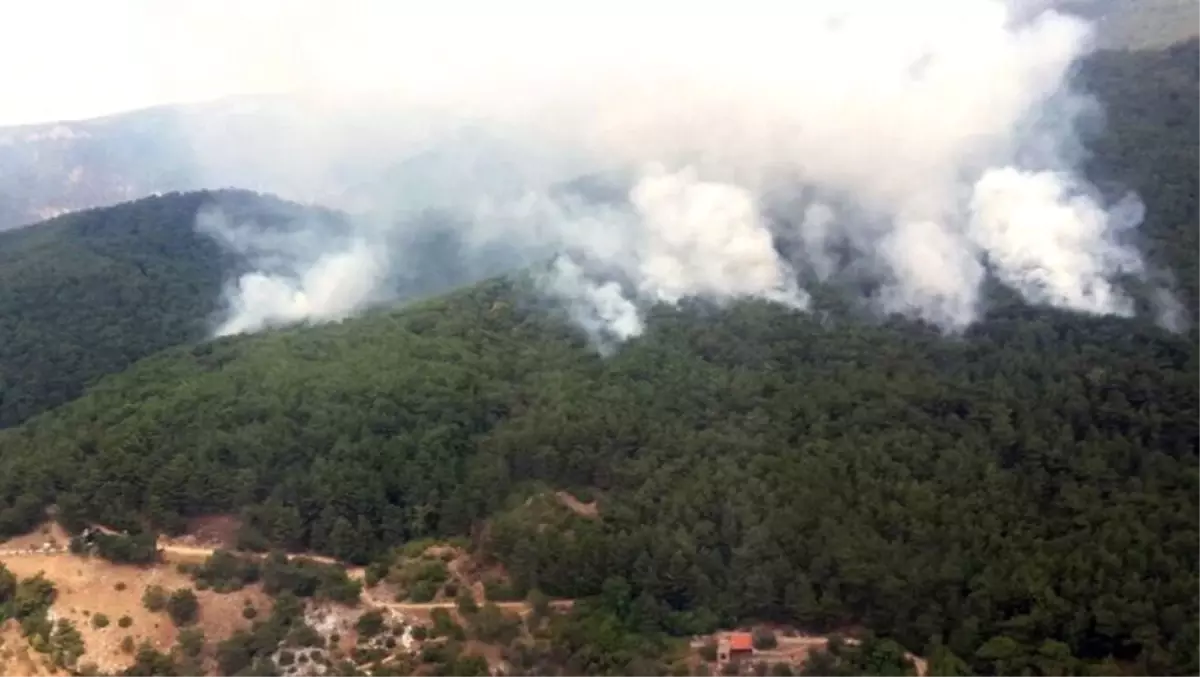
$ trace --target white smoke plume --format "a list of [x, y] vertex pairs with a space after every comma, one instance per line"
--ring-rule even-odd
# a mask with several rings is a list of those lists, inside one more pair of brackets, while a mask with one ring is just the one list
[[[756, 4], [659, 12], [612, 3], [605, 15], [572, 19], [546, 10], [537, 21], [515, 9], [468, 24], [395, 14], [396, 25], [428, 24], [424, 55], [407, 52], [403, 40], [372, 41], [364, 32], [341, 41], [318, 26], [308, 67], [318, 63], [308, 101], [321, 101], [321, 125], [281, 126], [260, 147], [275, 159], [281, 179], [333, 175], [353, 159], [386, 177], [354, 194], [354, 204], [413, 214], [434, 199], [466, 216], [464, 238], [472, 247], [503, 245], [559, 255], [543, 283], [593, 336], [616, 342], [641, 334], [645, 306], [696, 297], [718, 301], [759, 297], [802, 309], [809, 304], [799, 274], [834, 279], [849, 259], [879, 283], [871, 303], [957, 331], [983, 313], [982, 285], [989, 273], [1031, 302], [1096, 314], [1131, 315], [1134, 304], [1114, 281], [1120, 275], [1144, 276], [1146, 267], [1124, 233], [1142, 218], [1136, 198], [1108, 206], [1074, 169], [1079, 146], [1072, 131], [1092, 102], [1071, 89], [1071, 71], [1091, 48], [1091, 28], [1079, 19], [1030, 0], [913, 0], [903, 3], [833, 0], [782, 5], [769, 14]], [[345, 317], [378, 299], [396, 261], [375, 228], [370, 234], [332, 248], [298, 247], [289, 272], [246, 275], [233, 286], [226, 334], [282, 323]], [[563, 196], [555, 186], [589, 172], [626, 177], [620, 200], [599, 202]], [[509, 144], [500, 152], [462, 153], [449, 131], [458, 123]], [[336, 11], [367, 33], [392, 6], [348, 3]], [[369, 102], [376, 122], [368, 139], [344, 137], [355, 102]], [[207, 158], [227, 162], [220, 144], [207, 143]], [[335, 85], [348, 78], [355, 85], [353, 94]], [[799, 243], [785, 257], [779, 241]], [[238, 156], [256, 154], [247, 139]], [[355, 60], [355, 45], [374, 45]], [[379, 131], [394, 120], [396, 134]]]
[[223, 336], [250, 332], [307, 321], [327, 321], [344, 319], [377, 299], [389, 265], [386, 248], [359, 235], [339, 246], [322, 237], [313, 238], [314, 231], [282, 234], [263, 229], [253, 224], [231, 224], [220, 209], [201, 210], [196, 226], [247, 259], [256, 269], [233, 280], [227, 290], [228, 309], [213, 334]]

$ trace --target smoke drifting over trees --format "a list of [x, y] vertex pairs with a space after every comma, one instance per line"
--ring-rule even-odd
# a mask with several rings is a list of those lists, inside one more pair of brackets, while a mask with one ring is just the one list
[[[864, 282], [870, 307], [922, 318], [953, 332], [971, 324], [985, 310], [984, 283], [990, 275], [1028, 301], [1087, 313], [1132, 315], [1134, 307], [1119, 278], [1157, 279], [1129, 236], [1145, 212], [1136, 195], [1104, 197], [1075, 170], [1084, 156], [1075, 130], [1098, 114], [1096, 103], [1072, 86], [1073, 69], [1092, 47], [1092, 28], [1083, 20], [1037, 3], [994, 0], [804, 3], [777, 17], [757, 13], [612, 14], [605, 22], [499, 20], [487, 31], [446, 32], [444, 50], [457, 58], [417, 73], [402, 48], [372, 50], [373, 60], [354, 73], [355, 91], [314, 89], [303, 123], [280, 124], [275, 138], [256, 138], [235, 149], [207, 145], [197, 152], [210, 163], [228, 162], [227, 152], [254, 156], [257, 143], [282, 176], [323, 176], [347, 161], [377, 168], [377, 180], [351, 189], [363, 207], [347, 231], [328, 236], [300, 231], [275, 248], [254, 244], [262, 268], [230, 282], [222, 335], [280, 324], [338, 319], [390, 298], [395, 277], [416, 263], [406, 245], [436, 209], [453, 216], [461, 267], [518, 265], [553, 259], [541, 282], [602, 345], [639, 335], [644, 307], [694, 297], [719, 302], [741, 298], [769, 299], [804, 310], [809, 299], [799, 280]], [[209, 211], [199, 225], [240, 252], [248, 246], [244, 227]], [[611, 176], [617, 199], [561, 189], [580, 176]], [[1166, 288], [1158, 290], [1165, 324], [1182, 322]], [[346, 131], [369, 109], [376, 123], [358, 136]], [[328, 61], [355, 70], [356, 62], [343, 58]]]

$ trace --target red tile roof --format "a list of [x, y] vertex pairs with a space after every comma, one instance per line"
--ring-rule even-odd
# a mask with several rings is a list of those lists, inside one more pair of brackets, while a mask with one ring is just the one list
[[753, 641], [750, 633], [730, 633], [728, 637], [729, 651], [753, 651]]

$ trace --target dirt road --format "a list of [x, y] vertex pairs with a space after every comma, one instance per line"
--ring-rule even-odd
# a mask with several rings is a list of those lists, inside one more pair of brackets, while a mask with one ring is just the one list
[[[454, 608], [457, 602], [451, 601], [421, 603], [389, 601], [376, 597], [370, 589], [363, 587], [363, 602], [369, 605], [383, 607], [402, 612], [407, 611], [411, 612], [428, 611], [439, 608]], [[207, 558], [220, 548], [194, 545], [183, 545], [160, 541], [158, 548], [162, 554], [188, 558]], [[70, 550], [66, 546], [44, 547], [0, 548], [0, 557], [70, 555]], [[301, 557], [325, 564], [343, 566], [340, 562], [330, 557], [303, 553], [288, 553], [288, 559]], [[522, 602], [495, 602], [496, 606], [505, 611], [521, 614], [529, 611], [528, 603]], [[362, 580], [366, 571], [360, 567], [348, 567], [347, 573], [351, 579]], [[551, 607], [557, 609], [568, 609], [574, 604], [572, 600], [561, 599], [550, 601]], [[251, 553], [238, 552], [238, 556], [266, 557], [261, 553]]]

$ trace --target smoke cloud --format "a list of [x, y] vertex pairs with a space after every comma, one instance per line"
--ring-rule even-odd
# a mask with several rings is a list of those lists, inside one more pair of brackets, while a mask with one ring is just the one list
[[389, 264], [387, 248], [361, 233], [350, 233], [337, 243], [338, 237], [325, 228], [306, 224], [292, 224], [300, 229], [279, 232], [253, 224], [231, 224], [220, 208], [209, 208], [198, 213], [197, 227], [246, 259], [254, 269], [233, 280], [227, 288], [227, 315], [214, 330], [216, 337], [244, 333], [306, 321], [326, 321], [343, 319], [381, 298]]
[[[448, 24], [421, 64], [446, 63], [416, 72], [408, 53], [374, 49], [370, 63], [330, 58], [321, 73], [346, 73], [355, 90], [338, 90], [332, 76], [297, 100], [305, 103], [238, 145], [235, 156], [266, 162], [264, 189], [325, 201], [359, 211], [350, 232], [329, 241], [298, 235], [294, 242], [257, 242], [238, 225], [201, 225], [263, 266], [230, 284], [229, 316], [218, 333], [244, 332], [292, 322], [339, 319], [396, 295], [390, 284], [419, 256], [396, 235], [420, 230], [429, 209], [455, 215], [463, 256], [477, 263], [500, 249], [511, 266], [553, 258], [540, 282], [602, 346], [638, 336], [647, 305], [699, 298], [719, 302], [756, 297], [802, 310], [810, 303], [799, 279], [870, 278], [876, 309], [919, 317], [956, 332], [984, 313], [983, 283], [990, 275], [1032, 303], [1096, 314], [1132, 315], [1135, 304], [1116, 281], [1119, 276], [1146, 277], [1146, 267], [1128, 236], [1145, 211], [1134, 195], [1110, 205], [1074, 170], [1081, 151], [1073, 130], [1095, 104], [1071, 86], [1071, 71], [1091, 47], [1091, 29], [1083, 20], [1029, 0], [931, 0], [895, 3], [841, 1], [797, 3], [784, 15], [691, 9], [666, 15], [626, 13], [574, 20], [545, 13], [537, 23], [516, 12], [470, 26]], [[234, 151], [210, 140], [196, 146], [206, 164], [227, 172]], [[1159, 307], [1177, 309], [1166, 290], [1158, 290]]]

